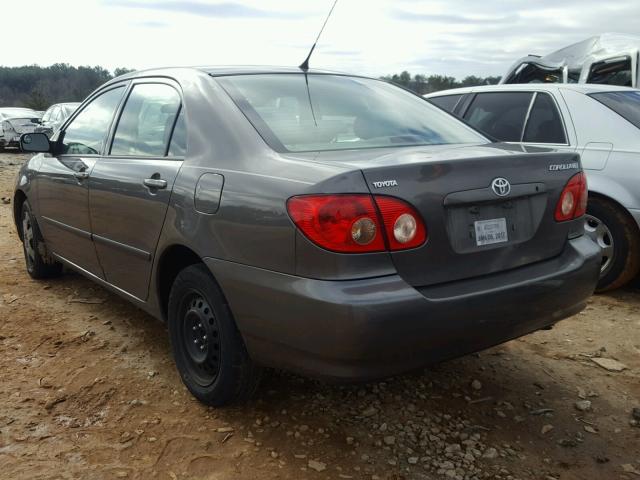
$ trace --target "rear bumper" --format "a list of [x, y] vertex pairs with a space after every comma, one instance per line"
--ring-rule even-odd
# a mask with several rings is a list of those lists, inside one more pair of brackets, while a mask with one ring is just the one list
[[587, 237], [569, 240], [562, 254], [553, 259], [498, 274], [426, 288], [413, 288], [397, 275], [350, 281], [322, 281], [277, 273], [213, 259], [205, 259], [223, 289], [251, 355], [257, 361], [266, 365], [337, 380], [363, 380], [384, 377], [483, 349], [546, 327], [583, 309], [598, 280], [600, 263], [600, 249]]

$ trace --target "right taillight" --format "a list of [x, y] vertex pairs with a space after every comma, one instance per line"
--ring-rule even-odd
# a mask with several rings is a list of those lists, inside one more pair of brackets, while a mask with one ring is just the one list
[[427, 232], [423, 221], [415, 209], [405, 202], [394, 197], [375, 195], [374, 198], [380, 212], [385, 228], [389, 249], [393, 251], [409, 249], [422, 245], [426, 240]]
[[384, 196], [372, 196], [368, 194], [330, 194], [328, 195], [303, 195], [290, 198], [287, 203], [288, 213], [296, 225], [306, 237], [319, 246], [331, 251], [343, 253], [367, 253], [389, 250], [395, 251], [414, 248], [424, 243], [427, 236], [425, 224], [415, 209], [405, 202], [397, 198]]
[[565, 186], [561, 194], [555, 210], [555, 220], [561, 222], [571, 220], [583, 216], [586, 211], [588, 195], [587, 182], [586, 177], [582, 171], [573, 176]]

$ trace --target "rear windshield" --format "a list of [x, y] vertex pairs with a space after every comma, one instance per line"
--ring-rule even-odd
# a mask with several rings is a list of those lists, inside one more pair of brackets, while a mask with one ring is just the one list
[[640, 128], [640, 91], [626, 91], [622, 92], [611, 92], [595, 93], [588, 95], [590, 96], [608, 107], [630, 122], [637, 127]]
[[431, 105], [419, 97], [381, 81], [336, 75], [314, 74], [267, 74], [221, 77], [217, 79], [264, 139], [274, 150], [282, 152], [291, 151], [295, 152], [444, 144], [483, 143], [488, 140], [452, 116]]

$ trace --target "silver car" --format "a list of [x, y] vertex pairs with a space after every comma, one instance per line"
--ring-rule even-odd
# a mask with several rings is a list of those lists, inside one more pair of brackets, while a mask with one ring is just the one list
[[50, 136], [61, 127], [65, 120], [71, 116], [80, 105], [79, 101], [71, 103], [60, 103], [50, 106], [43, 115], [39, 127], [38, 125], [34, 131], [44, 133]]
[[557, 149], [580, 152], [589, 185], [589, 201], [586, 222], [586, 231], [602, 247], [603, 259], [598, 291], [610, 290], [624, 285], [638, 274], [640, 265], [640, 90], [608, 85], [531, 84], [489, 86], [442, 91], [424, 96], [431, 102], [460, 117], [484, 133], [498, 140], [537, 146], [552, 146]]
[[39, 120], [42, 116], [42, 113], [28, 108], [0, 108], [0, 151], [7, 147], [14, 147], [19, 148], [19, 144], [20, 136], [25, 133], [31, 133], [35, 131]]

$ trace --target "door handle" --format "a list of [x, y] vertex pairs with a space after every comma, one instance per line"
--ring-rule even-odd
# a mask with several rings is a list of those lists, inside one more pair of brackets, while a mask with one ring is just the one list
[[143, 181], [144, 185], [150, 188], [155, 189], [165, 189], [167, 186], [167, 181], [162, 179], [154, 178], [148, 178]]
[[83, 180], [89, 178], [89, 172], [83, 171], [77, 171], [79, 172], [74, 172], [74, 177], [79, 180]]

